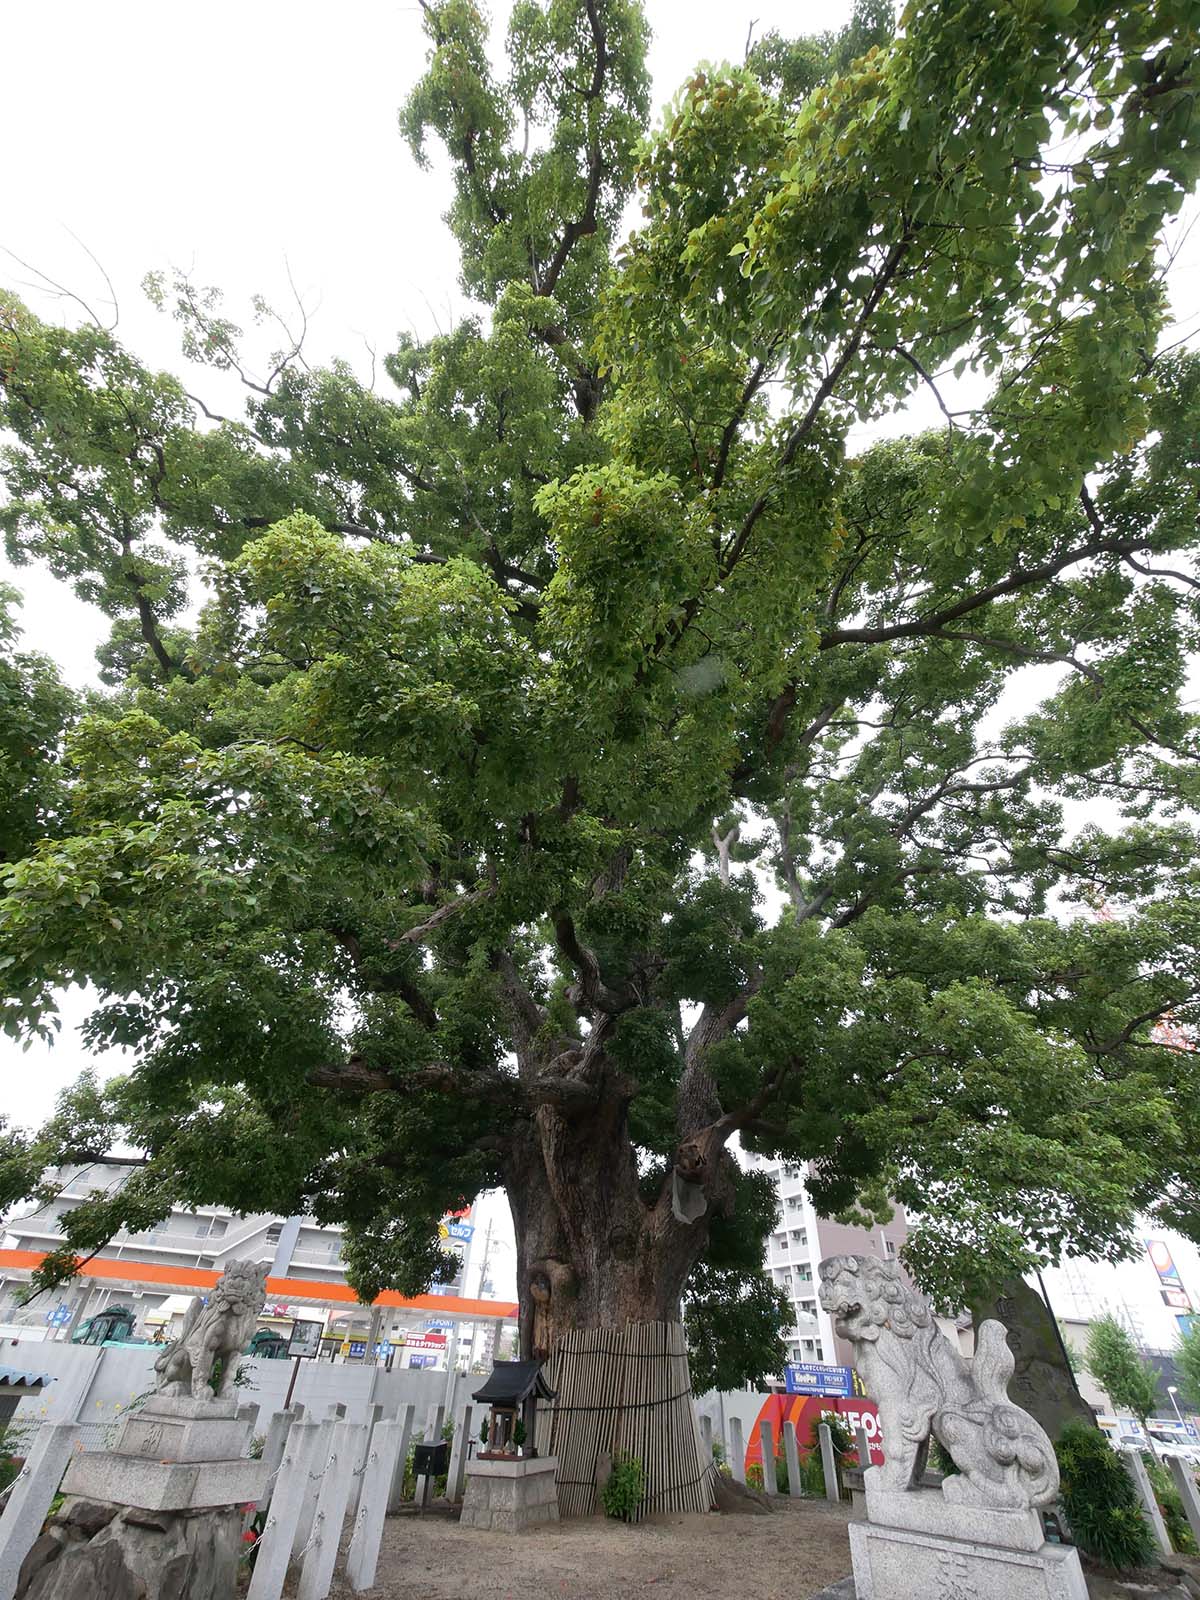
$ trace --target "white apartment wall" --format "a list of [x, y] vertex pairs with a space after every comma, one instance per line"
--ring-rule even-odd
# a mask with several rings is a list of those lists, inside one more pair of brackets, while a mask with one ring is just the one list
[[796, 1322], [783, 1335], [789, 1361], [841, 1364], [849, 1357], [837, 1338], [830, 1317], [820, 1308], [818, 1266], [823, 1256], [846, 1252], [892, 1255], [903, 1242], [907, 1225], [901, 1212], [886, 1229], [870, 1230], [833, 1223], [819, 1216], [811, 1203], [801, 1165], [781, 1163], [741, 1151], [740, 1158], [748, 1169], [771, 1172], [775, 1180], [780, 1216], [766, 1246], [765, 1267], [775, 1283], [787, 1293], [793, 1304]]

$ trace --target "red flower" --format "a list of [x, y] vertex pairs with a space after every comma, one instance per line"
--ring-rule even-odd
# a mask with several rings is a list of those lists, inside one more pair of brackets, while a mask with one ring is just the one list
[[255, 1533], [250, 1530], [245, 1530], [242, 1536], [243, 1542], [255, 1543], [257, 1537]]

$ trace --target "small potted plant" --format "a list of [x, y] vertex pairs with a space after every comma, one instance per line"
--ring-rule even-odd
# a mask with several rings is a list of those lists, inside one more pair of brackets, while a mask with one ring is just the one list
[[519, 1419], [514, 1424], [512, 1435], [512, 1443], [516, 1449], [516, 1453], [520, 1455], [524, 1454], [523, 1447], [526, 1435], [526, 1431], [523, 1421]]
[[480, 1449], [479, 1454], [481, 1458], [490, 1459], [491, 1453], [489, 1449], [490, 1427], [489, 1421], [485, 1419], [481, 1425], [480, 1432]]

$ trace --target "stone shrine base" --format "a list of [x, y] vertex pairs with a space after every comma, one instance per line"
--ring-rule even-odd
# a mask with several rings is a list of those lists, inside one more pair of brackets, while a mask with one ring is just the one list
[[17, 1591], [22, 1600], [129, 1600], [133, 1596], [155, 1597], [159, 1600], [229, 1600], [236, 1592], [243, 1520], [240, 1506], [189, 1512], [151, 1511], [76, 1499], [67, 1501], [30, 1550], [22, 1566]]
[[62, 1482], [65, 1504], [27, 1554], [17, 1583], [17, 1600], [234, 1600], [236, 1592], [245, 1503], [258, 1500], [266, 1487], [267, 1467], [246, 1455], [258, 1407], [240, 1413], [235, 1397], [219, 1400], [155, 1395], [139, 1410], [126, 1418], [112, 1451], [88, 1451], [72, 1457]]
[[472, 1460], [466, 1464], [466, 1482], [460, 1526], [497, 1531], [515, 1532], [559, 1521], [559, 1514], [555, 1478], [558, 1462], [556, 1456], [505, 1460]]
[[887, 1491], [877, 1488], [879, 1468], [864, 1473], [868, 1520], [851, 1522], [849, 1532], [857, 1600], [960, 1600], [1088, 1600], [1088, 1592], [1076, 1548], [1044, 1542], [1040, 1515], [1035, 1511], [1007, 1511], [948, 1504], [939, 1490]]

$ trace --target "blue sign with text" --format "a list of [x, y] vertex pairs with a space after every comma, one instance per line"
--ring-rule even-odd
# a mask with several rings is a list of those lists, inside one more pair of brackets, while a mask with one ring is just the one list
[[785, 1369], [786, 1393], [843, 1397], [854, 1396], [852, 1368], [814, 1363], [788, 1364]]

